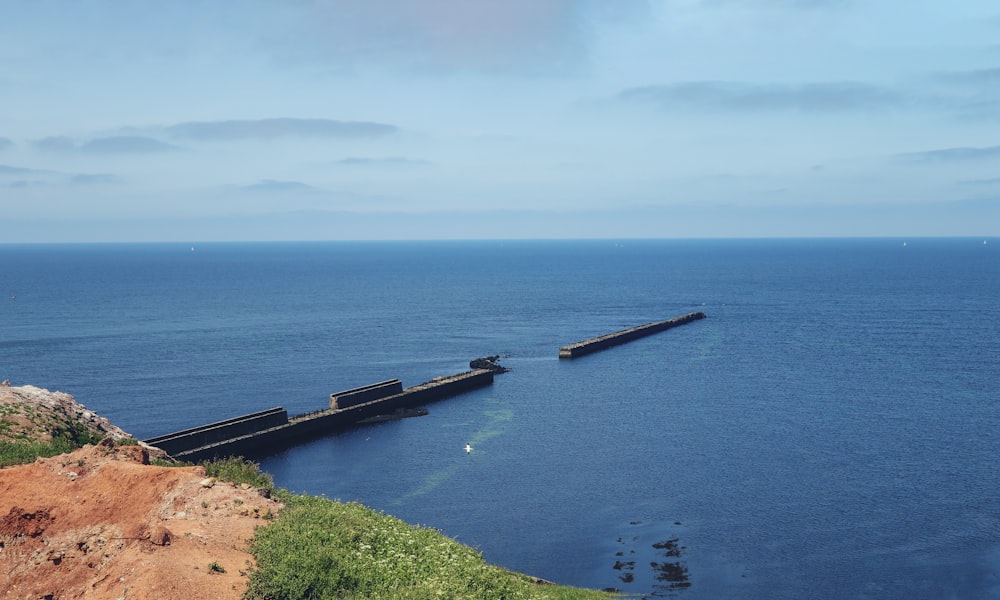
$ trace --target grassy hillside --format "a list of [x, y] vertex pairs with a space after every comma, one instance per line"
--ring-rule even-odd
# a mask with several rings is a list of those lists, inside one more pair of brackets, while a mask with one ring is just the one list
[[432, 529], [416, 527], [356, 503], [341, 503], [322, 498], [284, 494], [282, 499], [287, 505], [275, 522], [258, 530], [251, 543], [251, 550], [257, 561], [257, 567], [252, 573], [246, 598], [257, 600], [280, 598], [289, 600], [330, 598], [377, 599], [395, 598], [404, 599], [445, 598], [485, 600], [490, 599], [608, 599], [608, 595], [600, 592], [539, 583], [528, 577], [486, 563], [480, 553]]
[[0, 383], [0, 467], [31, 462], [38, 457], [49, 457], [69, 452], [86, 444], [95, 444], [107, 436], [117, 441], [129, 438], [128, 434], [78, 403], [68, 394], [50, 391], [31, 386], [12, 387]]
[[273, 489], [273, 482], [252, 463], [238, 458], [207, 464], [207, 474], [238, 483], [246, 483], [278, 495], [286, 506], [271, 524], [257, 529], [249, 547], [258, 564], [251, 572], [249, 588], [245, 596], [249, 600], [294, 600], [344, 598], [360, 600], [445, 598], [479, 600], [545, 599], [558, 600], [608, 599], [609, 595], [601, 592], [540, 583], [532, 578], [485, 563], [480, 553], [432, 529], [412, 526], [396, 518], [355, 503], [345, 503]]

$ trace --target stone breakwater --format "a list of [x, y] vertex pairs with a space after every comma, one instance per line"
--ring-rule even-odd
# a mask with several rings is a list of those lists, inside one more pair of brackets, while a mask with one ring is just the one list
[[149, 439], [143, 442], [163, 449], [175, 458], [193, 462], [220, 457], [241, 455], [251, 457], [260, 457], [311, 438], [318, 437], [335, 430], [393, 414], [492, 384], [494, 379], [494, 371], [478, 369], [440, 378], [408, 388], [400, 389], [399, 381], [395, 379], [331, 394], [330, 408], [292, 417], [279, 407]]
[[560, 348], [559, 355], [560, 359], [571, 359], [635, 340], [650, 335], [681, 325], [705, 318], [707, 316], [702, 312], [693, 312], [675, 318], [645, 324], [567, 345]]

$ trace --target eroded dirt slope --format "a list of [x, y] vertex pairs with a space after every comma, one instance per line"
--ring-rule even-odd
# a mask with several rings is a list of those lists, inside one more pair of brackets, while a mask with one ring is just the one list
[[202, 467], [162, 467], [148, 465], [148, 451], [140, 446], [115, 446], [110, 440], [69, 453], [26, 465], [0, 469], [0, 598], [105, 599], [239, 598], [246, 586], [246, 571], [253, 557], [244, 550], [256, 527], [267, 524], [267, 517], [276, 513], [280, 505], [250, 488], [207, 479]]

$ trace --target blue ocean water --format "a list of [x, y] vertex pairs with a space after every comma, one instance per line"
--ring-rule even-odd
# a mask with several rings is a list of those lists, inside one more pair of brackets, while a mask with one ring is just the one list
[[[260, 460], [281, 487], [365, 503], [411, 522], [435, 528], [481, 550], [488, 561], [561, 583], [690, 600], [722, 598], [1000, 598], [1000, 397], [1000, 242], [965, 239], [825, 240], [752, 240], [73, 245], [0, 245], [0, 379], [63, 390], [141, 439], [281, 404], [294, 414], [325, 407], [329, 392], [399, 376], [407, 386], [466, 369], [470, 358], [500, 353], [511, 370], [491, 386], [429, 406], [430, 415], [335, 433]], [[558, 360], [559, 345], [694, 310], [705, 311], [707, 319], [573, 361]]]

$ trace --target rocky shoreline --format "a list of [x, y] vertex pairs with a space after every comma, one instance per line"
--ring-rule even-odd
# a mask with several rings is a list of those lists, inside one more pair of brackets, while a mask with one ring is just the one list
[[128, 439], [132, 437], [126, 432], [78, 402], [69, 393], [55, 392], [29, 385], [13, 387], [5, 380], [0, 386], [0, 440], [21, 440], [49, 442], [57, 435], [63, 434], [100, 439], [106, 437], [116, 440]]

